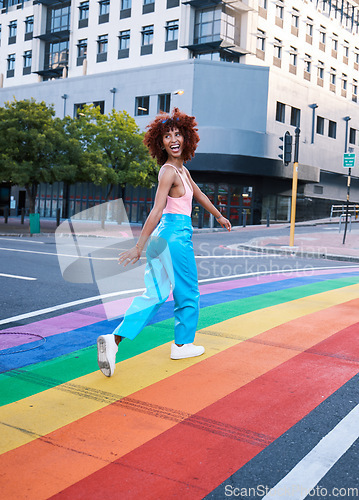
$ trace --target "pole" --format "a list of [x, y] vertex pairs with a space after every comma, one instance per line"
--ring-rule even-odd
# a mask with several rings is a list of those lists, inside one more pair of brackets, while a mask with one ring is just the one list
[[[350, 166], [348, 170], [347, 187], [346, 212], [345, 223], [345, 225], [343, 239], [343, 244], [345, 244], [347, 229], [348, 222], [349, 206], [350, 191], [351, 175], [351, 170]], [[343, 119], [346, 121], [345, 138], [345, 146], [344, 150], [345, 154], [347, 152], [348, 142], [348, 132], [349, 122], [351, 118], [348, 116]]]
[[345, 244], [347, 230], [349, 211], [349, 203], [350, 193], [351, 173], [351, 168], [348, 169], [347, 188], [347, 193], [346, 206], [346, 210], [345, 225], [343, 239], [343, 244]]
[[290, 241], [289, 245], [294, 246], [295, 221], [296, 215], [297, 186], [298, 180], [298, 163], [299, 145], [299, 141], [300, 129], [297, 127], [295, 130], [295, 141], [294, 158], [293, 169], [292, 192], [291, 214], [290, 231]]

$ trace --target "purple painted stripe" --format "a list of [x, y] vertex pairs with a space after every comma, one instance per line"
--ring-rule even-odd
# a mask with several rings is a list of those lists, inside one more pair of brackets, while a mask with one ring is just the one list
[[[43, 337], [48, 337], [91, 325], [107, 319], [103, 304], [98, 304], [77, 311], [34, 322], [29, 324], [2, 330], [0, 333], [0, 350], [35, 341], [36, 337], [30, 335], [34, 333]], [[201, 295], [257, 285], [301, 277], [308, 276], [333, 275], [339, 273], [345, 273], [358, 272], [359, 268], [337, 268], [337, 269], [310, 271], [292, 271], [285, 274], [277, 274], [260, 276], [206, 284], [199, 287]], [[125, 313], [132, 301], [133, 297], [120, 299], [111, 302], [111, 308], [114, 312], [114, 316], [120, 316]], [[19, 335], [15, 335], [15, 333], [26, 333], [30, 336]], [[173, 300], [172, 293], [167, 301]]]

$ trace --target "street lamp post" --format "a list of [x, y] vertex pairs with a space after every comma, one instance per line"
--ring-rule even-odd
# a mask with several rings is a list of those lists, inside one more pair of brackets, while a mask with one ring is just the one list
[[115, 88], [111, 88], [110, 91], [113, 95], [112, 106], [113, 109], [115, 109], [115, 95], [117, 91], [117, 89]]
[[314, 138], [315, 124], [315, 111], [318, 106], [315, 102], [314, 104], [309, 105], [309, 106], [312, 110], [312, 127], [311, 144], [315, 143], [314, 142]]
[[66, 103], [68, 96], [69, 95], [65, 94], [61, 96], [64, 101], [63, 115], [64, 119], [66, 115]]

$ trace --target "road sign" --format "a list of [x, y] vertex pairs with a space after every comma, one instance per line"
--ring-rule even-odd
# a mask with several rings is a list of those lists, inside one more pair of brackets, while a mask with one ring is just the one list
[[354, 167], [355, 165], [355, 153], [344, 153], [343, 160], [343, 167], [348, 168]]

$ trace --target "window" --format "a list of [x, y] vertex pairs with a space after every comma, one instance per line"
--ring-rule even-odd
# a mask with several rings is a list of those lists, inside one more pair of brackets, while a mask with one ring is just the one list
[[171, 21], [167, 21], [166, 26], [166, 41], [173, 41], [178, 40], [179, 23], [179, 19]]
[[68, 30], [70, 29], [70, 6], [63, 7], [55, 8], [51, 9], [50, 14], [50, 30], [52, 33], [57, 32]]
[[67, 39], [66, 41], [50, 43], [46, 45], [45, 52], [45, 66], [49, 68], [65, 67], [68, 63], [69, 43]]
[[15, 67], [15, 54], [10, 54], [7, 59], [7, 70], [10, 71], [14, 71]]
[[139, 96], [141, 97], [136, 97], [135, 104], [135, 116], [139, 116], [148, 115], [149, 113], [149, 101], [150, 97], [148, 96]]
[[125, 31], [121, 31], [119, 37], [119, 50], [122, 50], [129, 49], [130, 45], [130, 30], [123, 30]]
[[342, 76], [342, 90], [346, 91], [347, 89], [347, 75], [343, 73]]
[[297, 9], [293, 9], [292, 16], [292, 26], [298, 29], [299, 27], [299, 11]]
[[194, 32], [194, 43], [200, 43], [211, 42], [215, 40], [219, 40], [220, 36], [221, 28], [221, 9], [203, 9], [196, 11], [195, 19]]
[[283, 123], [285, 123], [285, 104], [282, 103], [277, 101], [276, 110], [276, 121]]
[[265, 43], [266, 35], [264, 31], [259, 29], [257, 31], [257, 49], [264, 52], [265, 50]]
[[118, 59], [125, 58], [129, 57], [130, 41], [130, 30], [124, 30], [120, 32], [119, 37], [119, 44]]
[[359, 65], [359, 48], [356, 47], [354, 53], [354, 58], [355, 64]]
[[258, 0], [258, 4], [260, 8], [261, 6], [263, 9], [267, 9], [267, 0]]
[[311, 73], [312, 60], [310, 55], [309, 54], [305, 54], [305, 58], [304, 62], [305, 64], [305, 70], [307, 73]]
[[100, 113], [103, 114], [104, 114], [105, 105], [105, 101], [95, 101], [94, 100], [93, 105], [95, 108], [99, 108]]
[[154, 27], [153, 25], [149, 25], [142, 28], [142, 38], [141, 55], [153, 54], [152, 53], [153, 42], [154, 32]]
[[15, 54], [10, 54], [7, 59], [7, 75], [6, 73], [7, 78], [9, 78], [14, 77], [15, 71]]
[[329, 120], [328, 136], [335, 139], [336, 137], [336, 122]]
[[[358, 93], [358, 83], [356, 79], [353, 79], [352, 88], [352, 92], [353, 96], [355, 96], [356, 97]], [[354, 98], [353, 100], [355, 100]]]
[[300, 127], [300, 109], [293, 107], [291, 107], [291, 116], [290, 123], [291, 125], [296, 127]]
[[324, 63], [322, 61], [318, 61], [318, 78], [320, 79], [324, 79]]
[[78, 41], [77, 48], [77, 57], [80, 58], [86, 58], [87, 54], [87, 43], [88, 43], [87, 39], [82, 39]]
[[332, 56], [335, 56], [336, 58], [336, 53], [338, 49], [338, 40], [337, 35], [333, 34], [332, 43]]
[[153, 42], [154, 30], [154, 26], [152, 25], [148, 26], [143, 27], [142, 32], [142, 45], [151, 45]]
[[103, 62], [107, 61], [108, 41], [108, 35], [107, 34], [98, 36], [97, 43], [98, 47], [97, 48], [97, 62]]
[[166, 26], [166, 32], [165, 51], [174, 50], [176, 50], [178, 45], [179, 20], [174, 20], [172, 21], [167, 21]]
[[306, 27], [306, 35], [309, 35], [307, 36], [312, 37], [313, 33], [313, 19], [308, 17], [307, 16]]
[[34, 17], [35, 16], [27, 16], [25, 20], [25, 32], [26, 34], [31, 33], [33, 33]]
[[17, 33], [17, 22], [16, 20], [9, 22], [9, 38], [16, 37]]
[[31, 68], [32, 58], [32, 50], [27, 50], [26, 52], [25, 50], [23, 57], [24, 61], [23, 66], [25, 68]]
[[320, 34], [319, 32], [320, 37], [319, 38], [320, 42], [319, 47], [321, 50], [325, 50], [326, 36], [326, 28], [322, 26], [320, 28]]
[[89, 1], [84, 1], [80, 3], [79, 8], [79, 19], [81, 20], [88, 19], [89, 15]]
[[283, 3], [279, 1], [276, 5], [276, 17], [282, 20], [283, 20], [284, 8]]
[[324, 135], [324, 118], [320, 116], [317, 116], [317, 125], [316, 130], [317, 134]]
[[344, 41], [343, 50], [343, 55], [344, 53], [343, 57], [347, 60], [349, 56], [349, 43], [348, 41]]
[[109, 14], [110, 6], [110, 0], [100, 0], [99, 3], [99, 16], [103, 16], [107, 14]]
[[290, 64], [295, 67], [297, 64], [297, 60], [298, 52], [296, 48], [292, 46], [290, 48]]
[[349, 143], [355, 145], [356, 143], [356, 129], [350, 128], [349, 135]]
[[104, 35], [102, 35], [98, 36], [98, 41], [97, 39], [98, 47], [97, 53], [100, 54], [107, 53], [108, 43], [108, 35], [106, 34]]
[[197, 10], [195, 16], [194, 39], [194, 43], [197, 44], [209, 42], [220, 39], [221, 9], [207, 9]]
[[335, 86], [336, 84], [336, 70], [335, 68], [331, 68], [330, 75], [330, 83]]
[[158, 112], [162, 111], [168, 113], [170, 112], [171, 96], [170, 92], [166, 94], [160, 94], [158, 97]]
[[278, 58], [279, 59], [281, 59], [282, 53], [282, 41], [277, 38], [275, 38], [274, 41], [274, 56]]

